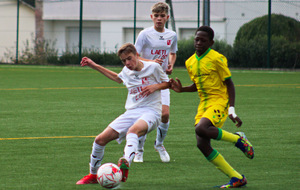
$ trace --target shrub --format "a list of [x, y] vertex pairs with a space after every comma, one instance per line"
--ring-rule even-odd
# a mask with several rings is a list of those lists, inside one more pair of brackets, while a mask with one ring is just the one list
[[[177, 57], [175, 65], [178, 66], [185, 66], [185, 61], [191, 56], [195, 53], [194, 42], [194, 37], [191, 37], [191, 38], [178, 41], [178, 48]], [[213, 49], [217, 51], [227, 57], [228, 60], [231, 60], [233, 56], [233, 50], [231, 45], [227, 44], [225, 40], [215, 40], [215, 42], [211, 49]]]
[[185, 66], [185, 61], [191, 56], [195, 53], [194, 42], [194, 37], [192, 37], [188, 39], [179, 40], [178, 43], [178, 49], [176, 61], [175, 66]]
[[294, 19], [281, 15], [272, 14], [271, 19], [271, 34], [270, 65], [267, 65], [268, 44], [268, 15], [261, 17], [255, 19], [243, 25], [239, 30], [236, 37], [233, 48], [233, 56], [232, 61], [234, 66], [239, 67], [274, 68], [300, 68], [300, 23]]
[[[24, 41], [24, 47], [19, 54], [18, 61], [18, 63], [25, 64], [33, 64], [44, 65], [58, 62], [58, 50], [54, 49], [56, 41], [46, 40], [38, 40], [32, 36], [32, 42], [33, 46], [29, 44], [29, 40]], [[4, 54], [6, 58], [10, 60], [15, 63], [17, 61], [13, 51], [8, 49], [7, 48], [7, 52]]]

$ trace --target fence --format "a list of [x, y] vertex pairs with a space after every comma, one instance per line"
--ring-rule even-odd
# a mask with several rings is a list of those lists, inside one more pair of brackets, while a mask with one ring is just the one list
[[[125, 42], [130, 42], [134, 43], [135, 35], [143, 29], [152, 25], [150, 7], [157, 1], [135, 0], [61, 0], [25, 0], [21, 1], [13, 0], [0, 0], [0, 62], [8, 63], [18, 61], [18, 58], [22, 58], [30, 56], [34, 56], [34, 48], [39, 48], [34, 46], [40, 39], [46, 40], [47, 53], [51, 52], [60, 56], [67, 52], [80, 52], [81, 46], [85, 50], [90, 50], [102, 52], [114, 52]], [[242, 25], [258, 17], [272, 13], [281, 14], [295, 19], [300, 22], [300, 0], [211, 0], [172, 0], [172, 5], [175, 23], [169, 22], [167, 26], [177, 32], [179, 40], [186, 39], [193, 35], [196, 28], [206, 20], [204, 8], [205, 3], [210, 2], [209, 11], [210, 25], [215, 31], [216, 35], [216, 39], [225, 40], [228, 44], [233, 45], [237, 32]]]

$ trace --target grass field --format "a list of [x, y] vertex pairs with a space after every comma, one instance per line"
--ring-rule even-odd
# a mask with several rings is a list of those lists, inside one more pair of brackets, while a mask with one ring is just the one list
[[[0, 65], [0, 189], [15, 189], [42, 190], [52, 189], [61, 190], [79, 190], [102, 189], [100, 185], [74, 185], [77, 181], [89, 172], [88, 167], [89, 157], [94, 136], [101, 132], [115, 117], [124, 112], [124, 107], [127, 91], [122, 85], [113, 82], [89, 68], [71, 67], [23, 66], [12, 66]], [[248, 180], [247, 189], [300, 189], [300, 72], [232, 70], [233, 80], [236, 86], [236, 111], [244, 123], [241, 129], [236, 129], [232, 122], [227, 120], [223, 128], [230, 132], [244, 131], [255, 148], [255, 157], [252, 161], [248, 159], [230, 143], [218, 141], [212, 141], [213, 145], [235, 169], [246, 176]], [[188, 93], [178, 94], [171, 91], [171, 123], [168, 135], [165, 141], [165, 145], [171, 157], [171, 163], [161, 163], [158, 155], [153, 148], [156, 132], [149, 133], [145, 146], [144, 163], [133, 163], [130, 170], [128, 182], [122, 184], [122, 189], [139, 190], [194, 190], [211, 189], [216, 185], [221, 185], [228, 182], [228, 178], [209, 163], [196, 147], [193, 124], [195, 112], [199, 101], [197, 93]], [[106, 148], [103, 163], [110, 162], [116, 163], [123, 153], [124, 142], [120, 145], [112, 141]], [[176, 68], [171, 77], [179, 77], [184, 85], [189, 85], [190, 81], [185, 69]], [[117, 73], [121, 68], [111, 68]]]

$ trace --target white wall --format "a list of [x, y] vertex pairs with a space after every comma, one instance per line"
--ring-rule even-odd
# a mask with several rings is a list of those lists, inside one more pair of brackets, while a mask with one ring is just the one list
[[[125, 42], [133, 42], [133, 37], [134, 1], [122, 0], [100, 1], [83, 1], [83, 47], [92, 47], [99, 48], [103, 51], [115, 51]], [[211, 26], [214, 30], [217, 39], [225, 39], [228, 43], [233, 44], [238, 29], [245, 23], [253, 19], [267, 14], [268, 10], [268, 0], [259, 0], [255, 1], [243, 0], [234, 0], [230, 1], [222, 0], [211, 0]], [[79, 27], [79, 1], [75, 0], [71, 1], [43, 1], [43, 16], [45, 28], [44, 31], [45, 38], [52, 41], [56, 41], [56, 47], [60, 53], [66, 50], [66, 44], [78, 44], [79, 38], [78, 32], [74, 31]], [[15, 57], [16, 41], [17, 0], [2, 0], [0, 3], [0, 61], [7, 61], [3, 55], [9, 48]], [[176, 23], [176, 31], [178, 35], [178, 39], [185, 38], [193, 34], [197, 27], [197, 1], [181, 0], [173, 0], [173, 6]], [[35, 21], [34, 10], [27, 6], [21, 3], [20, 8], [19, 50], [24, 49], [24, 44], [26, 40], [32, 41], [32, 37], [35, 33]], [[281, 14], [300, 20], [300, 2], [295, 0], [274, 0], [272, 3], [272, 13]], [[139, 30], [153, 25], [150, 17], [150, 8], [155, 1], [138, 0], [136, 16], [137, 21], [136, 26]], [[202, 18], [203, 6], [201, 3], [200, 8], [200, 18]], [[171, 22], [168, 27], [171, 28]]]
[[[133, 33], [134, 5], [133, 1], [107, 1], [103, 2], [99, 1], [87, 1], [83, 3], [83, 24], [85, 28], [92, 25], [96, 26], [100, 25], [100, 47], [101, 51], [116, 51], [123, 43], [128, 42], [134, 43], [133, 38]], [[66, 38], [66, 31], [68, 27], [72, 26], [74, 27], [79, 26], [79, 12], [80, 6], [79, 1], [55, 2], [46, 1], [44, 4], [44, 15], [43, 17], [45, 21], [45, 36], [48, 38], [57, 39], [57, 47], [59, 48], [60, 52], [65, 50]], [[178, 34], [178, 39], [182, 37], [186, 37], [193, 34], [190, 29], [197, 29], [197, 1], [187, 1], [184, 3], [173, 3], [173, 6], [176, 23], [176, 30]], [[149, 27], [153, 25], [150, 15], [151, 13], [150, 9], [154, 2], [152, 1], [138, 1], [136, 7], [137, 5], [136, 20], [137, 18], [136, 26], [139, 30]], [[211, 26], [216, 29], [217, 36], [224, 37], [225, 30], [224, 19], [224, 5], [221, 3], [211, 9]], [[168, 26], [171, 30], [171, 19]], [[181, 35], [180, 32], [186, 32]], [[84, 38], [83, 43], [87, 41]], [[137, 31], [136, 36], [137, 38], [138, 33]], [[76, 37], [75, 33], [73, 36]]]
[[[59, 50], [59, 54], [66, 50], [67, 42], [71, 47], [73, 43], [78, 45], [79, 41], [79, 31], [77, 31], [76, 31], [72, 34], [68, 33], [69, 30], [74, 31], [74, 27], [79, 29], [79, 22], [77, 21], [55, 20], [56, 21], [47, 20], [44, 22], [45, 30], [44, 35], [45, 39], [46, 39], [52, 42], [55, 42], [55, 47]], [[93, 45], [96, 48], [100, 48], [100, 21], [85, 21], [83, 24], [83, 34], [82, 36], [83, 44], [82, 44], [84, 48], [92, 48]], [[76, 38], [77, 33], [78, 34], [78, 38], [76, 40]], [[92, 31], [99, 31], [96, 33]], [[67, 40], [69, 39], [73, 40], [71, 41]], [[96, 45], [98, 44], [99, 46]]]
[[[12, 52], [12, 56], [14, 56], [15, 58], [16, 52], [17, 18], [17, 1], [13, 0], [9, 1], [0, 1], [0, 61], [9, 62], [10, 60], [3, 55], [8, 52], [8, 50]], [[35, 19], [34, 10], [24, 4], [20, 3], [19, 12], [19, 51], [24, 50], [24, 44], [27, 39], [31, 43], [32, 41], [32, 37], [35, 33]]]

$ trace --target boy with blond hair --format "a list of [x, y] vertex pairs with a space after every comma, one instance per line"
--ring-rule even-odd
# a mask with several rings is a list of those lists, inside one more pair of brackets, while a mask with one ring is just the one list
[[[169, 75], [172, 74], [174, 64], [176, 60], [177, 44], [177, 36], [175, 32], [164, 27], [169, 18], [169, 10], [170, 8], [168, 4], [163, 2], [159, 2], [154, 4], [151, 8], [151, 12], [152, 12], [150, 16], [153, 22], [153, 26], [145, 29], [141, 31], [137, 38], [135, 45], [138, 55], [141, 60], [149, 61], [153, 61], [160, 64], [162, 67], [164, 72]], [[157, 133], [156, 140], [154, 146], [155, 150], [159, 153], [161, 161], [164, 162], [170, 162], [170, 157], [163, 144], [165, 138], [169, 127], [170, 103], [170, 93], [169, 89], [161, 90], [162, 100], [162, 115], [161, 122], [157, 129]], [[139, 142], [138, 151], [134, 160], [134, 162], [143, 162], [144, 144], [147, 136], [139, 137]]]

